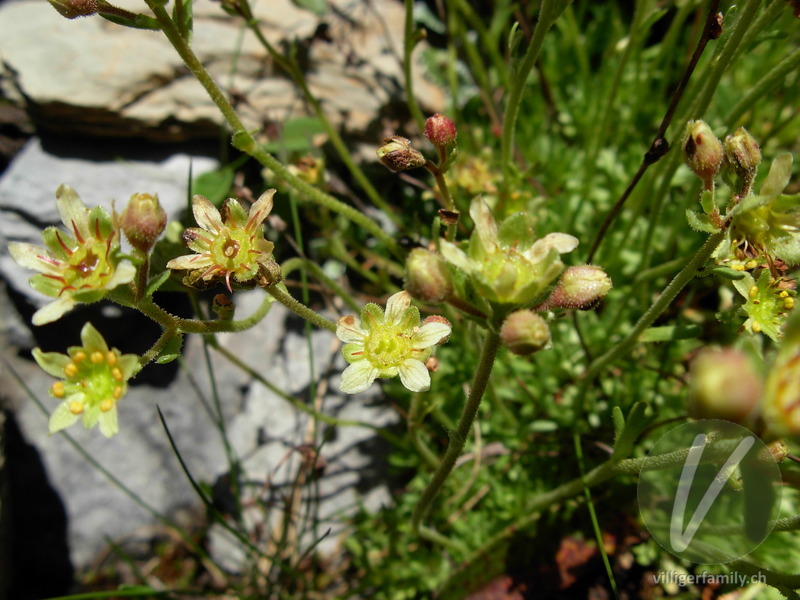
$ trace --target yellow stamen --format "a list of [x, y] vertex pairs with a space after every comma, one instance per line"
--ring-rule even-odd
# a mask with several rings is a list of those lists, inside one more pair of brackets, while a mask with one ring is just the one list
[[758, 294], [758, 287], [756, 286], [752, 286], [749, 291], [749, 294], [750, 298], [755, 298]]
[[116, 381], [121, 382], [123, 379], [123, 374], [121, 370], [117, 367], [114, 367], [111, 371], [112, 376]]
[[74, 400], [69, 403], [69, 409], [72, 414], [78, 415], [82, 413], [84, 409], [84, 407], [82, 403], [76, 400]]
[[123, 388], [120, 386], [118, 386], [114, 388], [113, 393], [113, 398], [117, 400], [121, 398], [123, 394]]
[[745, 265], [746, 268], [748, 269], [752, 269], [756, 267], [758, 263], [756, 260], [749, 260]]
[[788, 293], [786, 290], [784, 290], [779, 293], [779, 297], [784, 298], [788, 297], [789, 294]]
[[742, 271], [746, 268], [742, 265], [740, 264], [736, 264], [732, 266], [732, 269], [736, 271]]
[[109, 351], [106, 356], [106, 360], [110, 366], [114, 367], [117, 363], [117, 357], [115, 353], [111, 351]]
[[91, 357], [91, 362], [94, 364], [100, 364], [104, 362], [105, 358], [102, 352], [96, 351], [97, 352], [92, 352]]
[[792, 309], [794, 306], [794, 298], [790, 297], [786, 297], [783, 303], [785, 308], [788, 309]]
[[58, 381], [53, 383], [51, 387], [51, 392], [54, 397], [59, 398], [65, 398], [65, 391], [63, 383], [64, 382]]
[[83, 351], [77, 351], [72, 358], [73, 362], [75, 363], [79, 363], [85, 360], [87, 356], [85, 352]]
[[758, 333], [760, 333], [762, 329], [760, 324], [758, 322], [754, 322], [752, 325], [752, 328], [753, 332]]
[[67, 364], [64, 370], [65, 375], [69, 378], [74, 377], [78, 372], [78, 368], [76, 364], [71, 362], [71, 363]]
[[103, 412], [107, 412], [111, 410], [114, 406], [114, 401], [110, 398], [103, 400], [100, 404], [100, 410]]

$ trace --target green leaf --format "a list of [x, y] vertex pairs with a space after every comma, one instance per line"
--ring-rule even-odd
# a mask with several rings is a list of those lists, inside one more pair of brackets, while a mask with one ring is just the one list
[[280, 138], [267, 143], [263, 147], [266, 151], [274, 154], [281, 152], [306, 152], [314, 147], [313, 138], [319, 134], [325, 133], [325, 127], [319, 119], [311, 117], [302, 117], [287, 121], [283, 125]]
[[159, 364], [166, 364], [175, 360], [180, 356], [183, 342], [183, 333], [178, 333], [165, 345], [156, 361]]
[[703, 329], [697, 325], [686, 325], [684, 326], [671, 326], [653, 327], [644, 331], [639, 337], [639, 342], [661, 342], [685, 339], [690, 339], [699, 336]]
[[164, 271], [148, 283], [145, 293], [145, 297], [150, 297], [168, 280], [171, 275], [171, 271]]
[[687, 208], [686, 213], [687, 221], [691, 228], [697, 231], [709, 233], [717, 233], [719, 230], [711, 221], [707, 215], [697, 213]]
[[615, 438], [613, 458], [617, 460], [623, 459], [630, 455], [633, 450], [635, 442], [644, 430], [652, 421], [656, 415], [647, 413], [648, 405], [643, 402], [637, 402], [632, 407], [626, 420], [622, 418], [622, 411], [616, 406], [613, 415], [615, 431]]
[[716, 206], [714, 199], [714, 194], [709, 190], [705, 190], [702, 194], [700, 199], [700, 203], [703, 210], [706, 214], [711, 214]]
[[191, 43], [193, 28], [193, 4], [192, 0], [176, 0], [174, 4], [172, 16], [182, 36], [187, 42]]
[[703, 277], [712, 276], [716, 276], [733, 281], [737, 281], [744, 278], [744, 272], [735, 270], [729, 267], [721, 266], [717, 266], [706, 270], [701, 276]]
[[132, 17], [126, 17], [99, 12], [98, 14], [105, 19], [119, 25], [136, 29], [153, 30], [160, 30], [161, 28], [160, 24], [155, 18], [140, 14], [136, 14]]

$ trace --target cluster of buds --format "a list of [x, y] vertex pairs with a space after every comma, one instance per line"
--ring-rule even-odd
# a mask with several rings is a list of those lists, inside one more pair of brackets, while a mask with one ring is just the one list
[[167, 216], [160, 204], [157, 195], [143, 194], [134, 194], [130, 199], [128, 204], [120, 216], [119, 221], [120, 227], [126, 238], [133, 247], [144, 253], [148, 253], [154, 246], [159, 237], [165, 229], [167, 224]]
[[398, 135], [383, 139], [383, 144], [377, 151], [377, 156], [382, 163], [393, 172], [400, 172], [425, 166], [426, 160], [420, 152], [412, 147], [411, 141]]

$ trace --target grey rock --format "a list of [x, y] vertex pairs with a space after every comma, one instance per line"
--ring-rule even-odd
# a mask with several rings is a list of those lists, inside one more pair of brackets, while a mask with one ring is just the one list
[[8, 571], [10, 560], [9, 554], [11, 541], [10, 536], [9, 510], [8, 501], [9, 496], [8, 481], [5, 456], [5, 422], [6, 418], [4, 413], [0, 410], [0, 598], [6, 598], [7, 591], [7, 583], [11, 577]]
[[[202, 87], [189, 73], [163, 34], [119, 27], [98, 17], [68, 21], [40, 0], [23, 0], [0, 5], [0, 37], [4, 42], [0, 54], [0, 83], [5, 95], [26, 103], [36, 123], [52, 131], [116, 137], [143, 137], [160, 140], [177, 140], [216, 137], [222, 117]], [[328, 27], [330, 41], [315, 40], [310, 44], [308, 82], [330, 119], [350, 134], [363, 134], [393, 99], [402, 99], [402, 42], [405, 12], [401, 3], [390, 0], [335, 0], [323, 21]], [[260, 129], [266, 121], [280, 121], [307, 114], [303, 99], [272, 62], [251, 31], [241, 35], [241, 21], [226, 16], [217, 3], [196, 2], [193, 49], [217, 82], [228, 92], [245, 100], [237, 105], [247, 129]], [[298, 8], [289, 0], [253, 2], [254, 14], [262, 23], [265, 36], [277, 48], [294, 39], [311, 40], [320, 20], [311, 13]], [[444, 94], [421, 75], [420, 50], [415, 55], [415, 94], [426, 111], [437, 112], [444, 108]], [[142, 11], [142, 3], [128, 5], [129, 10]], [[235, 74], [231, 77], [231, 65], [236, 64]]]

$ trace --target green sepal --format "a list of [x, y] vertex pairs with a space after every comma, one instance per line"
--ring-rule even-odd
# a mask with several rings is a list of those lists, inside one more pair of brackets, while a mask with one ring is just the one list
[[[237, 227], [244, 228], [248, 220], [248, 214], [237, 200], [233, 199], [227, 199], [223, 205], [223, 218], [226, 212], [228, 217]], [[229, 219], [223, 219], [226, 221]]]
[[171, 275], [171, 271], [164, 271], [154, 278], [150, 280], [146, 287], [145, 296], [150, 297], [169, 279]]
[[372, 303], [368, 303], [361, 311], [361, 327], [367, 332], [371, 332], [375, 326], [378, 326], [384, 324], [384, 312], [382, 308], [376, 304]]
[[107, 353], [109, 349], [103, 337], [99, 332], [92, 324], [87, 322], [82, 329], [80, 335], [83, 348], [89, 353], [97, 351], [102, 352], [103, 354]]
[[166, 364], [171, 362], [180, 357], [183, 344], [183, 334], [179, 332], [169, 340], [160, 353], [155, 362], [159, 364]]
[[398, 326], [403, 330], [408, 330], [415, 327], [419, 327], [421, 318], [420, 317], [420, 313], [418, 308], [414, 306], [409, 306], [403, 313]]
[[[77, 246], [77, 242], [70, 234], [63, 231], [54, 226], [50, 226], [45, 229], [42, 234], [43, 241], [52, 254], [58, 259], [66, 261], [70, 255], [64, 247], [65, 246], [71, 250]], [[59, 236], [61, 241], [59, 241]]]
[[[107, 240], [113, 230], [113, 226], [111, 218], [107, 211], [102, 206], [96, 206], [91, 209], [88, 218], [88, 224], [91, 235], [96, 236], [98, 239]], [[116, 246], [119, 244], [119, 238], [115, 242]]]
[[791, 176], [791, 170], [793, 159], [791, 153], [783, 153], [774, 158], [767, 176], [763, 182], [760, 191], [760, 195], [765, 196], [779, 196], [788, 184]]
[[49, 419], [49, 432], [52, 434], [65, 429], [79, 420], [80, 415], [76, 415], [71, 412], [67, 403], [61, 403], [52, 413]]
[[33, 275], [29, 280], [29, 285], [38, 292], [46, 296], [55, 298], [58, 297], [61, 291], [63, 284], [53, 279], [42, 274]]
[[686, 212], [687, 221], [690, 226], [694, 230], [712, 234], [720, 231], [713, 223], [709, 217], [705, 214], [699, 214], [688, 208]]

